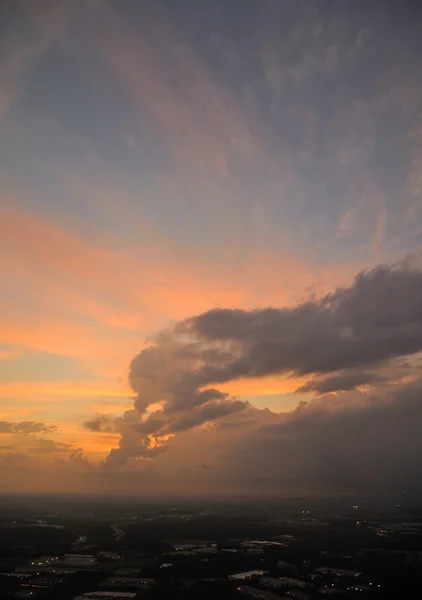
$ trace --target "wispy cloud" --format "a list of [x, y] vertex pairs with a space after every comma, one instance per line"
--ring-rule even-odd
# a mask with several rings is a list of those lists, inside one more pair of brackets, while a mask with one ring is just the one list
[[[183, 38], [183, 33], [176, 30], [174, 23], [170, 23], [166, 14], [157, 4], [143, 11], [144, 22], [156, 23], [160, 19], [160, 30], [153, 33], [147, 28], [138, 29], [118, 11], [104, 10], [94, 30], [94, 40], [99, 46], [111, 68], [132, 94], [137, 102], [147, 107], [159, 126], [163, 128], [164, 143], [170, 144], [170, 148], [181, 167], [186, 168], [195, 177], [202, 177], [208, 186], [216, 175], [225, 179], [228, 175], [229, 152], [232, 146], [248, 155], [254, 152], [256, 144], [242, 113], [230, 91], [212, 81], [187, 42]], [[177, 81], [171, 76], [177, 72]]]
[[[25, 87], [29, 69], [48, 48], [63, 35], [67, 22], [70, 4], [68, 0], [42, 0], [35, 5], [28, 0], [16, 0], [13, 4], [13, 9], [10, 3], [3, 6], [2, 11], [3, 28], [9, 28], [2, 35], [2, 49], [0, 61], [0, 121], [4, 118]], [[9, 20], [18, 21], [18, 31], [10, 24]], [[21, 41], [17, 46], [14, 42], [16, 37]]]
[[32, 421], [20, 421], [16, 422], [0, 421], [0, 434], [24, 435], [56, 433], [58, 429], [56, 425], [48, 425], [44, 423], [40, 422]]

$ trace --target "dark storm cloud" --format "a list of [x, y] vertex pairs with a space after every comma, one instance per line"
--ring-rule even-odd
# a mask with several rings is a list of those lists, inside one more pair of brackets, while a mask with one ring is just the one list
[[233, 401], [220, 403], [218, 402], [209, 402], [204, 405], [183, 414], [171, 424], [169, 432], [175, 433], [187, 430], [210, 421], [214, 421], [223, 417], [245, 410], [247, 403], [237, 400], [233, 400]]
[[15, 434], [19, 435], [40, 434], [57, 433], [58, 429], [56, 425], [48, 425], [42, 422], [30, 421], [11, 422], [7, 421], [0, 421], [0, 434]]
[[176, 332], [194, 337], [203, 344], [224, 343], [232, 352], [230, 359], [222, 365], [206, 364], [197, 372], [198, 378], [211, 383], [228, 381], [240, 377], [253, 377], [285, 372], [291, 372], [300, 375], [332, 372], [353, 367], [375, 365], [394, 357], [415, 353], [422, 350], [422, 272], [405, 264], [382, 266], [360, 273], [350, 287], [339, 289], [318, 301], [310, 301], [293, 308], [270, 308], [262, 310], [248, 311], [236, 309], [221, 309], [213, 310], [180, 323], [176, 328]]
[[[180, 432], [242, 412], [249, 413], [250, 405], [216, 389], [216, 384], [242, 377], [256, 377], [276, 374], [313, 376], [299, 391], [324, 393], [352, 389], [362, 384], [388, 384], [388, 367], [395, 361], [392, 379], [401, 380], [406, 366], [398, 357], [422, 351], [422, 271], [409, 260], [392, 266], [382, 266], [360, 273], [349, 287], [341, 288], [319, 300], [311, 300], [292, 308], [271, 308], [249, 311], [234, 309], [213, 310], [178, 323], [173, 329], [157, 333], [153, 340], [155, 344], [140, 353], [131, 363], [129, 381], [135, 393], [133, 409], [116, 418], [99, 415], [84, 425], [92, 431], [120, 433], [119, 447], [112, 451], [105, 463], [115, 466], [125, 465], [130, 458], [150, 458], [162, 453], [169, 438]], [[319, 422], [314, 414], [310, 420], [318, 432], [330, 419]], [[346, 396], [327, 396], [327, 403], [346, 402]], [[301, 414], [295, 412], [294, 427], [301, 422]], [[361, 404], [361, 398], [356, 390], [356, 398]]]
[[320, 394], [325, 394], [338, 391], [344, 391], [351, 390], [360, 385], [369, 384], [385, 381], [386, 377], [375, 373], [367, 372], [347, 372], [323, 378], [314, 379], [299, 387], [296, 392], [301, 393], [312, 392], [316, 392]]
[[[242, 411], [249, 407], [249, 403], [238, 400], [214, 388], [200, 389], [208, 383], [198, 376], [198, 364], [208, 360], [214, 360], [216, 365], [221, 363], [220, 351], [205, 348], [201, 349], [195, 344], [185, 343], [172, 334], [160, 333], [157, 337], [157, 345], [142, 351], [131, 363], [129, 377], [130, 383], [135, 393], [133, 410], [126, 411], [122, 417], [112, 418], [105, 415], [97, 415], [85, 424], [86, 428], [92, 431], [115, 432], [120, 434], [119, 447], [112, 450], [106, 461], [106, 466], [117, 467], [125, 465], [129, 459], [144, 458], [152, 458], [165, 451], [167, 438], [179, 433]], [[162, 406], [157, 410], [150, 410], [157, 402]]]
[[165, 441], [174, 434], [186, 431], [207, 423], [243, 411], [249, 407], [249, 403], [234, 399], [220, 393], [203, 394], [187, 389], [186, 394], [186, 406], [182, 406], [180, 399], [177, 403], [177, 410], [171, 402], [161, 410], [154, 411], [149, 413], [140, 411], [136, 408], [125, 412], [122, 417], [113, 418], [106, 415], [97, 415], [92, 419], [84, 424], [88, 430], [107, 433], [119, 433], [121, 437], [119, 441], [119, 448], [113, 449], [106, 461], [107, 465], [113, 467], [123, 466], [130, 458], [153, 458], [166, 450]]
[[350, 405], [343, 406], [341, 402], [332, 407], [329, 402], [304, 404], [284, 418], [284, 422], [259, 428], [235, 448], [232, 460], [233, 476], [244, 482], [254, 474], [265, 476], [273, 489], [280, 489], [279, 483], [284, 477], [296, 476], [298, 487], [317, 492], [353, 492], [396, 493], [407, 490], [422, 494], [422, 438], [420, 434], [422, 423], [422, 379], [410, 383], [383, 394], [372, 394], [360, 399], [358, 404], [352, 397]]
[[84, 423], [84, 427], [90, 431], [96, 432], [111, 433], [116, 433], [117, 431], [116, 418], [110, 416], [105, 414], [96, 414], [93, 418], [89, 420]]

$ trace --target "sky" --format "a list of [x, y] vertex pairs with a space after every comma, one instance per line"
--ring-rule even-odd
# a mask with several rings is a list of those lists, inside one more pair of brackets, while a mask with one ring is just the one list
[[3, 491], [257, 494], [422, 494], [422, 403], [422, 77], [422, 8], [418, 0], [312, 0], [5, 0], [0, 7], [0, 479]]

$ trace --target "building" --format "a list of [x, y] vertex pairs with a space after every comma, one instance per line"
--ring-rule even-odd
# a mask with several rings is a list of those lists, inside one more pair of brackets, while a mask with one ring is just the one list
[[113, 588], [143, 589], [152, 584], [155, 580], [150, 578], [126, 577], [115, 576], [106, 580], [102, 583], [102, 587]]
[[302, 600], [311, 600], [311, 595], [301, 590], [295, 589], [290, 589], [286, 594], [286, 595], [289, 599]]
[[[363, 584], [357, 584], [359, 585], [354, 585], [351, 587], [346, 589], [353, 591], [360, 591], [358, 592], [370, 591], [372, 588], [370, 586]], [[379, 585], [378, 587], [380, 587]]]
[[360, 575], [361, 575], [361, 573], [356, 571], [350, 570], [340, 569], [329, 567], [321, 567], [316, 569], [316, 572], [320, 574], [327, 575], [334, 575], [338, 577], [356, 577]]
[[195, 549], [197, 546], [197, 544], [195, 543], [180, 543], [182, 544], [177, 544], [173, 545], [173, 549], [176, 551], [182, 551]]
[[239, 593], [240, 593], [255, 599], [258, 600], [286, 600], [287, 597], [272, 593], [274, 592], [260, 590], [247, 585], [243, 585], [236, 588]]
[[43, 573], [49, 573], [57, 575], [71, 575], [75, 574], [78, 570], [77, 568], [55, 567], [48, 567], [42, 570]]
[[44, 594], [45, 593], [41, 590], [33, 590], [29, 588], [23, 588], [18, 590], [13, 593], [12, 598], [16, 600], [20, 600], [24, 599], [29, 598], [32, 600], [36, 599], [35, 598], [40, 596], [39, 591], [43, 596]]
[[115, 600], [129, 600], [136, 597], [136, 592], [109, 591], [96, 591], [92, 592], [89, 592], [79, 595], [72, 600], [99, 600], [103, 599], [106, 600], [110, 599]]
[[59, 559], [59, 557], [47, 556], [43, 556], [45, 557], [40, 557], [29, 562], [31, 563], [28, 563], [32, 566], [39, 567], [50, 566], [56, 564]]
[[312, 584], [308, 581], [303, 580], [290, 577], [280, 577], [280, 581], [286, 586], [290, 588], [294, 588], [295, 587], [303, 589], [305, 589], [312, 586]]
[[108, 551], [102, 551], [98, 554], [100, 554], [100, 556], [106, 559], [113, 560], [118, 560], [120, 559], [120, 555], [119, 554]]
[[29, 565], [29, 566], [25, 565], [19, 567], [19, 571], [23, 574], [33, 575], [41, 573], [50, 573], [59, 575], [70, 574], [74, 573], [79, 569], [71, 568], [67, 568], [63, 566], [52, 566], [40, 567]]
[[265, 540], [248, 540], [241, 542], [241, 546], [246, 548], [247, 547], [264, 547], [273, 546], [284, 547], [286, 543], [282, 542], [273, 541]]
[[65, 527], [62, 525], [52, 524], [39, 522], [38, 523], [34, 523], [29, 525], [29, 527], [47, 528], [58, 529], [62, 529]]
[[4, 573], [0, 573], [0, 577], [4, 577], [20, 581], [24, 581], [30, 578], [31, 574], [30, 573], [14, 572], [2, 572]]
[[46, 574], [48, 575], [43, 575], [35, 577], [25, 581], [24, 583], [21, 583], [21, 587], [28, 587], [36, 589], [49, 589], [57, 586], [63, 583], [64, 579], [59, 576], [55, 575], [50, 575]]
[[114, 572], [114, 576], [119, 577], [138, 577], [140, 573], [140, 569], [138, 568], [120, 568]]
[[62, 562], [61, 560], [61, 564], [68, 566], [85, 568], [94, 566], [97, 563], [97, 559], [93, 555], [73, 554], [65, 554]]
[[229, 578], [228, 576], [229, 581], [238, 581], [247, 580], [255, 578], [262, 577], [265, 573], [265, 571], [261, 570], [253, 570], [245, 572], [229, 575]]
[[260, 584], [270, 589], [280, 589], [286, 587], [286, 585], [281, 579], [269, 577], [262, 577], [260, 580]]
[[182, 542], [172, 543], [173, 549], [176, 551], [183, 551], [196, 549], [203, 548], [210, 546], [217, 547], [217, 543], [203, 540], [193, 540], [189, 541]]
[[278, 561], [277, 562], [277, 568], [281, 569], [285, 569], [290, 571], [293, 572], [297, 572], [298, 570], [297, 566], [286, 561], [280, 560]]

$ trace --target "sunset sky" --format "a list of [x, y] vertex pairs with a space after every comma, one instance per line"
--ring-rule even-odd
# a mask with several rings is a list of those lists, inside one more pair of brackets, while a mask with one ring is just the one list
[[422, 412], [422, 258], [422, 9], [417, 0], [74, 0], [5, 0], [0, 7], [0, 478], [5, 491], [249, 492], [259, 487], [267, 493], [414, 489], [420, 472]]

